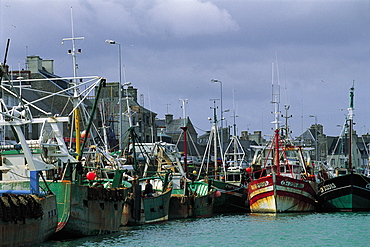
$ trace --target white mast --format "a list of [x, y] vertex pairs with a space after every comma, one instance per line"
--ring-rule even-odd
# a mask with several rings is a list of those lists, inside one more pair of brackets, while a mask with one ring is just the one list
[[[278, 83], [277, 88], [274, 82], [274, 62], [272, 62], [272, 102], [270, 103], [274, 104], [274, 112], [275, 118], [273, 122], [272, 122], [275, 126], [275, 130], [279, 129], [280, 127], [280, 119], [279, 121], [280, 111], [279, 107], [280, 101], [280, 83], [278, 78]], [[277, 72], [278, 74], [278, 71]]]
[[[68, 50], [70, 51], [68, 53], [72, 55], [73, 70], [73, 74], [74, 80], [73, 78], [74, 90], [74, 106], [78, 106], [78, 90], [77, 83], [78, 83], [76, 78], [77, 76], [77, 70], [78, 66], [76, 60], [76, 54], [81, 53], [81, 52], [80, 48], [76, 53], [75, 44], [75, 40], [82, 40], [85, 38], [83, 37], [79, 37], [75, 38], [74, 36], [74, 32], [73, 15], [72, 6], [71, 9], [71, 17], [72, 33], [72, 37], [70, 38], [65, 38], [62, 40], [62, 44], [64, 44], [64, 41], [71, 40], [72, 42], [72, 50]], [[75, 129], [76, 133], [76, 153], [80, 155], [80, 139], [79, 118], [79, 110], [77, 107], [74, 112]]]

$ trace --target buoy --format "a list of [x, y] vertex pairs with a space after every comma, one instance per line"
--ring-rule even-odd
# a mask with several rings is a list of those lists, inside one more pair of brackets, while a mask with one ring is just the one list
[[215, 193], [215, 197], [220, 197], [221, 196], [221, 192], [217, 190]]
[[96, 176], [95, 172], [89, 172], [86, 174], [86, 178], [91, 181], [92, 179], [93, 181], [96, 177]]
[[251, 171], [251, 167], [247, 167], [246, 170], [246, 172], [250, 173]]
[[193, 173], [194, 175], [197, 174], [196, 170], [194, 170]]

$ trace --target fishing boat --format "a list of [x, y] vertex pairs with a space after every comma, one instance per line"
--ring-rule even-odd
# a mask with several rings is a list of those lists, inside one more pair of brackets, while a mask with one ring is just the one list
[[[38, 90], [44, 96], [32, 101], [27, 101], [22, 97], [22, 104], [33, 109], [38, 115], [47, 117], [33, 117], [30, 111], [26, 115], [29, 124], [38, 124], [32, 127], [40, 129], [40, 135], [38, 140], [27, 140], [33, 147], [33, 155], [39, 160], [55, 168], [45, 173], [47, 186], [56, 196], [58, 216], [56, 232], [53, 237], [61, 237], [65, 238], [103, 234], [118, 231], [121, 224], [124, 204], [130, 190], [131, 184], [123, 181], [124, 171], [119, 169], [105, 168], [106, 162], [102, 162], [97, 165], [89, 159], [84, 156], [85, 146], [88, 142], [90, 133], [97, 101], [93, 104], [88, 120], [87, 132], [82, 146], [78, 146], [80, 142], [80, 132], [76, 130], [75, 147], [78, 157], [75, 152], [71, 153], [65, 142], [63, 134], [63, 124], [70, 122], [70, 118], [53, 116], [41, 108], [36, 106], [35, 103], [44, 101], [49, 98], [54, 96], [73, 98], [69, 92], [78, 87], [74, 85], [56, 92], [50, 92]], [[95, 76], [91, 77], [55, 78], [36, 79], [43, 83], [47, 82], [52, 84], [56, 81], [77, 81], [81, 82], [80, 86], [88, 84], [87, 93], [96, 90], [95, 98], [98, 99], [100, 90], [105, 84], [105, 78]], [[17, 95], [10, 89], [14, 88], [13, 83], [9, 80], [2, 83], [1, 88], [10, 94]], [[72, 112], [83, 106], [83, 100], [77, 101], [76, 99], [84, 99], [88, 97], [82, 93], [75, 95], [76, 103]], [[18, 169], [16, 179], [30, 176], [24, 165]], [[105, 176], [108, 172], [115, 174], [112, 178]], [[35, 90], [31, 86], [21, 90]], [[13, 112], [21, 112], [18, 108]], [[96, 148], [95, 153], [100, 152]]]
[[214, 196], [216, 190], [206, 183], [201, 181], [185, 181], [178, 187], [174, 188], [171, 196], [170, 203], [169, 219], [177, 219], [192, 218], [209, 217], [213, 216], [213, 212]]
[[[34, 155], [32, 143], [27, 142], [22, 129], [27, 124], [34, 122], [28, 119], [23, 119], [17, 114], [20, 107], [16, 106], [9, 112], [4, 101], [0, 98], [0, 124], [1, 128], [12, 128], [19, 143], [15, 145], [1, 145], [0, 184], [0, 246], [20, 246], [38, 244], [43, 242], [52, 236], [56, 229], [58, 221], [56, 198], [55, 194], [48, 188], [45, 181], [40, 182], [40, 178], [43, 177], [43, 171], [54, 169], [54, 166], [45, 163], [37, 159]], [[22, 170], [23, 177], [19, 179], [12, 176], [17, 173]]]
[[268, 148], [257, 154], [252, 163], [251, 176], [251, 181], [248, 185], [248, 196], [251, 213], [271, 213], [294, 212], [305, 212], [314, 211], [316, 207], [315, 197], [316, 193], [315, 188], [316, 184], [315, 177], [312, 172], [312, 168], [304, 157], [302, 147], [289, 144], [284, 140], [280, 139], [279, 129], [276, 129], [275, 135]]
[[218, 132], [219, 132], [217, 124], [216, 106], [213, 106], [214, 116], [212, 127], [209, 138], [202, 161], [198, 178], [204, 177], [208, 184], [209, 183], [218, 191], [215, 196], [214, 209], [213, 207], [214, 213], [237, 213], [248, 212], [247, 181], [247, 174], [244, 163], [244, 153], [239, 141], [235, 133], [224, 154]]
[[[117, 231], [122, 224], [122, 215], [125, 215], [124, 205], [125, 201], [129, 194], [131, 188], [131, 184], [123, 180], [124, 171], [118, 168], [119, 164], [112, 168], [112, 157], [105, 161], [97, 162], [89, 156], [84, 156], [85, 146], [89, 137], [93, 119], [101, 89], [105, 83], [105, 79], [101, 78], [90, 86], [98, 87], [94, 104], [92, 108], [81, 148], [78, 144], [80, 138], [76, 138], [77, 159], [67, 154], [68, 159], [63, 162], [61, 168], [61, 172], [55, 180], [49, 185], [53, 191], [57, 194], [58, 208], [60, 213], [58, 227], [55, 236], [56, 238], [69, 236], [70, 237], [75, 237], [97, 235], [111, 233]], [[58, 140], [59, 153], [64, 153], [67, 149], [61, 137], [55, 131], [53, 135], [48, 135], [46, 143], [50, 143], [50, 140]], [[92, 145], [94, 155], [103, 154], [106, 159], [108, 155], [94, 145]], [[108, 177], [107, 173], [113, 173], [113, 178]], [[75, 106], [75, 111], [80, 104]], [[78, 127], [78, 121], [76, 121], [76, 127]], [[81, 98], [78, 95], [74, 97]]]
[[[163, 157], [166, 164], [173, 167], [173, 189], [170, 202], [170, 211], [169, 218], [172, 219], [208, 217], [213, 216], [213, 208], [216, 189], [209, 183], [202, 181], [196, 181], [196, 174], [197, 164], [192, 164], [194, 169], [192, 174], [189, 174], [188, 160], [188, 130], [185, 104], [188, 100], [182, 100], [183, 104], [183, 118], [184, 122], [182, 127], [183, 145], [183, 158], [179, 153], [178, 148], [173, 144], [162, 145], [162, 151], [159, 157]], [[183, 163], [180, 162], [180, 156]], [[181, 136], [180, 134], [179, 139], [180, 141]]]
[[290, 132], [288, 123], [289, 115], [288, 116], [289, 105], [285, 105], [286, 114], [285, 117], [285, 128], [280, 127], [280, 111], [279, 107], [280, 101], [280, 85], [274, 85], [274, 79], [272, 79], [272, 102], [274, 105], [274, 119], [273, 123], [275, 128], [274, 136], [268, 144], [261, 149], [256, 150], [252, 163], [250, 176], [251, 180], [248, 185], [248, 196], [251, 213], [272, 213], [295, 212], [307, 212], [316, 210], [316, 192], [317, 184], [312, 165], [309, 159], [309, 153], [300, 146], [296, 146], [289, 137]]
[[[172, 170], [168, 167], [158, 166], [150, 154], [151, 150], [148, 146], [143, 143], [139, 143], [137, 135], [135, 131], [135, 126], [131, 126], [129, 129], [130, 135], [130, 143], [129, 147], [123, 154], [126, 161], [125, 165], [130, 165], [133, 167], [132, 178], [132, 193], [130, 196], [128, 203], [128, 210], [130, 214], [128, 218], [128, 225], [139, 225], [156, 223], [168, 220], [170, 198], [173, 186], [172, 183]], [[148, 191], [147, 186], [150, 186], [150, 191]]]
[[[346, 121], [344, 132], [347, 132], [349, 136], [346, 138], [348, 141], [348, 147], [344, 149], [348, 150], [348, 152], [342, 160], [340, 167], [330, 167], [332, 162], [330, 160], [328, 167], [322, 167], [323, 169], [319, 173], [324, 175], [320, 177], [324, 180], [319, 184], [318, 195], [318, 201], [321, 207], [321, 210], [328, 211], [370, 211], [370, 178], [360, 171], [355, 168], [354, 163], [354, 155], [355, 143], [353, 143], [354, 133], [353, 134], [354, 86], [354, 81], [350, 91], [350, 105], [348, 109], [348, 118]], [[331, 170], [327, 168], [333, 168]], [[332, 170], [335, 172], [330, 172]]]
[[[159, 165], [164, 166], [171, 167], [172, 171], [172, 176], [173, 190], [170, 198], [169, 215], [169, 219], [199, 218], [200, 217], [211, 217], [213, 214], [213, 207], [216, 189], [208, 183], [201, 181], [196, 181], [196, 174], [188, 174], [182, 165], [179, 158], [180, 154], [176, 145], [162, 142], [163, 143], [156, 143], [156, 155]], [[186, 168], [186, 157], [184, 161], [185, 166]], [[186, 141], [184, 143], [185, 146]]]

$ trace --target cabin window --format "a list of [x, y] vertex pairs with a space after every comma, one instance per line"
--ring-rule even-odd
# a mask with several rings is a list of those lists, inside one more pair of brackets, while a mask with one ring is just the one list
[[294, 166], [293, 168], [293, 172], [296, 173], [300, 173], [301, 171], [300, 167], [298, 166]]
[[333, 167], [335, 167], [335, 160], [333, 158], [330, 163], [332, 164], [329, 164]]
[[343, 175], [347, 174], [347, 170], [338, 170], [338, 175]]

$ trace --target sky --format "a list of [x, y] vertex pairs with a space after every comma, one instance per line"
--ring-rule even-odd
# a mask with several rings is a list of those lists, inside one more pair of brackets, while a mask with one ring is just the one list
[[[69, 0], [0, 0], [0, 61], [4, 61], [7, 39], [11, 39], [7, 61], [13, 70], [26, 68], [25, 59], [27, 55], [36, 55], [44, 59], [54, 59], [54, 73], [65, 78], [73, 75], [72, 58], [67, 51], [73, 47], [71, 41], [61, 42], [65, 38], [72, 38], [72, 25], [75, 37], [85, 37], [76, 41], [76, 49], [83, 49], [77, 56], [78, 76], [101, 76], [112, 82], [119, 81], [119, 56], [121, 55], [122, 82], [129, 82], [137, 89], [145, 107], [158, 114], [158, 118], [164, 118], [166, 113], [173, 114], [175, 118], [189, 116], [199, 135], [211, 129], [214, 101], [217, 107], [218, 120], [221, 115], [221, 104], [224, 118], [222, 122], [223, 127], [236, 124], [238, 136], [243, 131], [260, 131], [267, 136], [273, 134], [274, 109], [272, 87], [279, 88], [281, 114], [286, 115], [285, 107], [289, 106], [289, 124], [293, 137], [298, 136], [315, 122], [324, 126], [324, 134], [335, 136], [339, 135], [347, 114], [349, 105], [349, 89], [355, 84], [354, 113], [355, 130], [360, 134], [370, 133], [370, 0], [362, 0], [221, 0]], [[108, 39], [116, 41], [119, 45], [109, 45], [104, 42]], [[212, 83], [212, 78], [222, 82]], [[184, 111], [182, 100], [186, 100]]]

